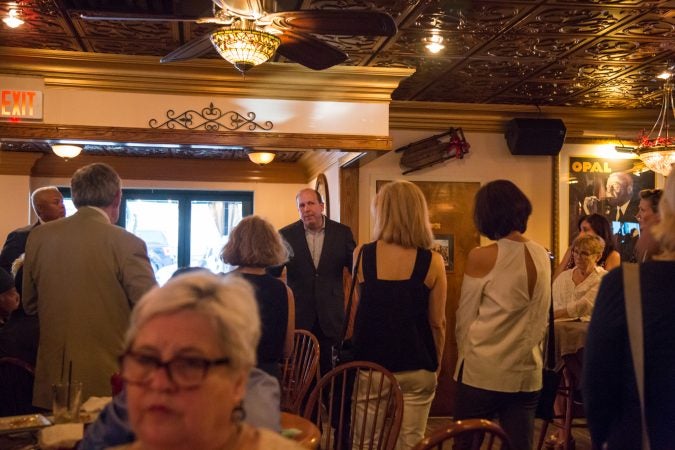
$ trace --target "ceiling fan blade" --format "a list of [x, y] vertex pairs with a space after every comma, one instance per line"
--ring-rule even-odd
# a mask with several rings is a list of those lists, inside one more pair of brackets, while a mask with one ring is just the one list
[[210, 39], [210, 32], [200, 37], [191, 40], [179, 47], [160, 59], [161, 63], [180, 61], [195, 58], [203, 55], [214, 49]]
[[339, 64], [347, 60], [348, 56], [343, 52], [311, 36], [302, 34], [287, 30], [283, 35], [279, 36], [281, 43], [277, 50], [279, 54], [302, 65], [314, 70], [322, 70]]
[[169, 22], [192, 21], [197, 21], [201, 19], [200, 17], [189, 16], [191, 17], [184, 16], [178, 17], [179, 16], [148, 15], [131, 14], [121, 13], [115, 13], [112, 16], [111, 13], [84, 12], [78, 15], [82, 20], [99, 21], [127, 21], [150, 22]]
[[222, 9], [226, 9], [233, 12], [236, 15], [243, 18], [256, 20], [265, 14], [263, 9], [262, 0], [212, 0], [216, 5]]
[[261, 19], [260, 22], [271, 22], [272, 26], [285, 31], [290, 30], [302, 32], [331, 35], [350, 36], [394, 36], [397, 31], [396, 23], [390, 15], [386, 13], [375, 11], [338, 10], [296, 10], [269, 14]]

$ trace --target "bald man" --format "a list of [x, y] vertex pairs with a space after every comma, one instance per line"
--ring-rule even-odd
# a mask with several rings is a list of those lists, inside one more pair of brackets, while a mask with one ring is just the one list
[[634, 198], [633, 178], [630, 174], [619, 172], [614, 172], [609, 175], [606, 184], [605, 198], [601, 199], [594, 196], [584, 198], [584, 210], [586, 214], [598, 213], [604, 215], [611, 222], [615, 221], [637, 223], [636, 215], [639, 209], [639, 198]]
[[56, 186], [49, 186], [36, 189], [31, 196], [31, 202], [33, 209], [38, 217], [38, 221], [28, 226], [17, 229], [9, 233], [0, 254], [0, 267], [10, 273], [13, 262], [24, 253], [28, 236], [33, 229], [41, 224], [65, 217], [65, 207], [63, 201], [63, 197]]

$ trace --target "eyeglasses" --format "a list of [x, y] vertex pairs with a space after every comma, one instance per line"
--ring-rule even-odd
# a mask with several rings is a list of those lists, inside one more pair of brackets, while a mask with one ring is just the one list
[[575, 249], [572, 250], [572, 253], [583, 257], [587, 257], [596, 255], [595, 253], [591, 253], [587, 251], [581, 251], [575, 248]]
[[152, 376], [158, 369], [162, 368], [166, 370], [169, 380], [180, 388], [193, 388], [199, 386], [204, 380], [211, 367], [221, 365], [226, 365], [230, 364], [230, 358], [210, 359], [195, 357], [175, 357], [168, 361], [164, 361], [154, 356], [128, 351], [120, 357], [121, 375], [125, 382], [133, 384], [145, 384], [149, 382]]

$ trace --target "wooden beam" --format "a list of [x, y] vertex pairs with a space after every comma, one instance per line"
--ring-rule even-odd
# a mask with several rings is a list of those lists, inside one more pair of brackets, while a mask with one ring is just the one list
[[129, 142], [153, 144], [216, 145], [224, 145], [248, 147], [260, 147], [284, 149], [338, 149], [344, 151], [389, 151], [392, 145], [390, 136], [342, 135], [287, 133], [251, 132], [215, 132], [199, 130], [176, 130], [121, 127], [106, 127], [33, 123], [16, 123], [0, 122], [0, 135], [5, 140], [32, 140], [36, 141], [53, 140], [81, 140], [105, 142]]
[[[31, 175], [35, 177], [59, 177], [70, 178], [79, 167], [96, 162], [102, 162], [112, 165], [123, 180], [161, 180], [184, 181], [296, 183], [305, 183], [309, 181], [300, 165], [291, 163], [273, 163], [263, 166], [258, 166], [249, 161], [233, 161], [204, 159], [152, 158], [82, 155], [67, 161], [52, 154], [46, 154], [34, 164]], [[4, 152], [0, 154], [15, 153], [21, 155], [21, 152]]]

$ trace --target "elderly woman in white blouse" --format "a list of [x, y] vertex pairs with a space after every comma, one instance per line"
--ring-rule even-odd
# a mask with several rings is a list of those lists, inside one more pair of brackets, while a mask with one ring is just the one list
[[552, 291], [555, 319], [579, 319], [583, 321], [589, 321], [602, 277], [607, 273], [604, 269], [597, 264], [604, 250], [605, 242], [599, 236], [590, 234], [581, 235], [573, 242], [572, 251], [576, 267], [564, 271], [557, 276], [553, 282]]

